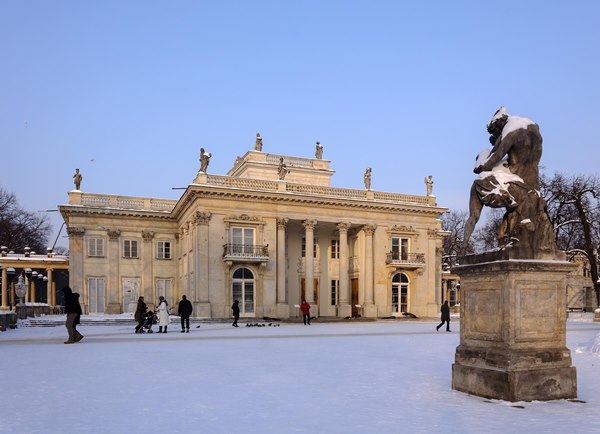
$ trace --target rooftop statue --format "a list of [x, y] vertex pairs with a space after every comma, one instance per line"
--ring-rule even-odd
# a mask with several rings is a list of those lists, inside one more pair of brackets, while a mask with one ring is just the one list
[[425, 180], [427, 196], [432, 196], [433, 194], [432, 190], [433, 188], [433, 182], [432, 175], [430, 175], [425, 178]]
[[261, 152], [262, 152], [262, 145], [263, 147], [262, 138], [259, 132], [258, 134], [257, 132], [256, 137], [255, 150]]
[[316, 142], [316, 146], [315, 157], [317, 159], [322, 159], [323, 151], [323, 146], [319, 143], [321, 142]]
[[279, 179], [282, 180], [284, 180], [288, 172], [289, 174], [289, 169], [287, 169], [287, 165], [284, 162], [284, 158], [280, 156], [280, 160], [278, 170]]
[[76, 171], [74, 175], [73, 174], [73, 178], [75, 186], [75, 190], [80, 190], [81, 182], [83, 178], [78, 168], [76, 168]]
[[463, 246], [464, 253], [475, 226], [480, 217], [483, 206], [506, 209], [498, 236], [499, 247], [503, 249], [511, 247], [512, 257], [519, 259], [548, 259], [556, 255], [556, 246], [554, 234], [546, 209], [546, 204], [539, 191], [539, 164], [542, 153], [542, 138], [537, 124], [527, 118], [509, 115], [503, 106], [494, 115], [486, 127], [490, 135], [491, 150], [486, 148], [477, 156], [474, 171], [478, 175], [471, 188], [469, 204], [470, 214], [465, 227]]
[[211, 153], [206, 153], [204, 149], [205, 148], [200, 148], [200, 160], [199, 158], [200, 164], [200, 172], [206, 173], [210, 160], [211, 156], [212, 156]]
[[369, 166], [365, 171], [364, 176], [364, 180], [365, 188], [368, 190], [370, 190], [371, 186], [371, 169]]

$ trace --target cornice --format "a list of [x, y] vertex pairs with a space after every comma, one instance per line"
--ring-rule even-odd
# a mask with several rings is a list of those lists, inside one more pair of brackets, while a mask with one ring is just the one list
[[81, 216], [92, 215], [115, 216], [121, 216], [142, 218], [147, 219], [170, 220], [176, 223], [176, 220], [171, 213], [146, 211], [140, 211], [128, 209], [102, 208], [83, 206], [85, 207], [61, 206], [61, 214], [64, 216]]
[[285, 203], [305, 205], [313, 205], [332, 208], [349, 208], [398, 212], [404, 212], [435, 216], [439, 216], [448, 210], [447, 209], [435, 206], [424, 206], [416, 204], [402, 204], [378, 201], [333, 198], [329, 197], [299, 195], [292, 193], [270, 193], [258, 191], [249, 191], [216, 189], [194, 190], [179, 204], [184, 207], [189, 203], [193, 202], [195, 198], [204, 198], [219, 197], [237, 201], [259, 200], [264, 202], [279, 203]]

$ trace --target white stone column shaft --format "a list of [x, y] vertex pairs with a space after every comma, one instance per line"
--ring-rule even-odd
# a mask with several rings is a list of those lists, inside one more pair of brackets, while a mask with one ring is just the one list
[[287, 302], [286, 289], [286, 270], [285, 272], [286, 260], [285, 243], [286, 227], [288, 220], [287, 218], [281, 218], [277, 220], [277, 304], [283, 304]]
[[5, 267], [3, 267], [2, 270], [2, 283], [1, 287], [2, 295], [2, 303], [0, 307], [1, 310], [8, 310], [8, 296], [7, 275], [7, 271]]
[[311, 305], [314, 301], [314, 232], [314, 228], [316, 224], [316, 220], [306, 220], [303, 224], [305, 228], [305, 299]]
[[374, 304], [374, 284], [373, 280], [374, 276], [373, 249], [373, 235], [376, 225], [364, 225], [363, 230], [365, 234], [365, 305], [369, 306]]

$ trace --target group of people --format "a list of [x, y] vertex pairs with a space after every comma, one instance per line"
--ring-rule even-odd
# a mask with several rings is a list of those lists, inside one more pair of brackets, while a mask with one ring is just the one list
[[[71, 288], [67, 286], [62, 290], [65, 298], [65, 311], [67, 315], [66, 327], [68, 332], [68, 340], [63, 343], [68, 344], [72, 344], [80, 341], [84, 336], [77, 331], [76, 327], [80, 322], [80, 318], [82, 311], [79, 301], [79, 294], [72, 292]], [[190, 317], [193, 311], [192, 304], [184, 294], [178, 305], [178, 315], [181, 321], [181, 333], [189, 333], [190, 325]], [[170, 322], [168, 303], [164, 296], [160, 296], [158, 306], [154, 306], [158, 317], [159, 333], [167, 333], [167, 329]], [[142, 295], [138, 299], [136, 311], [134, 317], [138, 323], [135, 329], [135, 333], [144, 333], [144, 326], [148, 318], [148, 307]], [[447, 299], [441, 307], [441, 322], [436, 328], [437, 331], [446, 323], [446, 331], [450, 331], [450, 313]], [[304, 325], [310, 325], [310, 305], [306, 300], [302, 300], [300, 307]], [[234, 300], [231, 308], [234, 320], [232, 326], [237, 327], [240, 314], [239, 300]]]
[[[190, 317], [193, 311], [192, 303], [187, 298], [184, 294], [178, 305], [178, 316], [180, 316], [181, 322], [181, 333], [185, 332], [189, 333], [190, 323]], [[155, 307], [158, 320], [159, 329], [158, 333], [167, 333], [168, 326], [170, 322], [168, 303], [164, 296], [160, 296], [158, 306]], [[134, 317], [138, 324], [135, 329], [135, 333], [144, 333], [144, 326], [148, 318], [148, 308], [142, 295], [138, 299], [136, 311]]]

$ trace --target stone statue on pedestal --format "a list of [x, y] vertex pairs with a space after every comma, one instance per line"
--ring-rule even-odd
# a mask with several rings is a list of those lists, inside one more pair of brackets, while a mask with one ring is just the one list
[[577, 396], [576, 368], [572, 366], [570, 351], [566, 346], [566, 298], [567, 276], [575, 268], [557, 248], [545, 202], [539, 192], [539, 164], [542, 152], [542, 140], [538, 125], [526, 118], [509, 115], [502, 106], [495, 114], [487, 125], [492, 148], [479, 153], [474, 171], [478, 176], [472, 186], [470, 196], [470, 215], [465, 227], [463, 252], [484, 207], [502, 208], [506, 210], [498, 236], [500, 249], [476, 255], [465, 255], [449, 270], [460, 277], [460, 343], [456, 350], [452, 372], [452, 389], [487, 398], [517, 401], [571, 399]]

